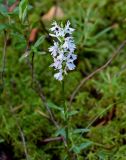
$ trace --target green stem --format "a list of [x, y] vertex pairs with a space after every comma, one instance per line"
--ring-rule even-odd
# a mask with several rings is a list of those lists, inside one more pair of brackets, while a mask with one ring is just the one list
[[31, 61], [32, 69], [32, 85], [33, 87], [34, 77], [34, 51], [32, 54], [32, 63]]
[[69, 136], [68, 123], [69, 125], [68, 119], [69, 121], [68, 117], [68, 113], [66, 112], [68, 112], [67, 107], [65, 103], [65, 90], [64, 79], [62, 82], [62, 91], [63, 105], [65, 117], [65, 122], [64, 120], [65, 128], [66, 135], [66, 139], [67, 145], [69, 140]]
[[64, 113], [65, 117], [63, 118], [65, 118], [64, 121], [65, 130], [66, 136], [66, 144], [67, 144], [66, 148], [65, 148], [68, 155], [67, 154], [68, 158], [67, 156], [68, 160], [71, 160], [71, 154], [69, 150], [69, 141], [70, 143], [69, 136], [69, 122], [68, 109], [66, 104], [65, 103], [65, 88], [64, 79], [62, 82], [62, 95], [63, 105]]

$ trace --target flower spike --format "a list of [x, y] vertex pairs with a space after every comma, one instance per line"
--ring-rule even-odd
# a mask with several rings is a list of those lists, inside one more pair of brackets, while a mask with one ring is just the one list
[[75, 29], [71, 28], [70, 26], [70, 22], [68, 21], [66, 25], [64, 27], [60, 26], [55, 22], [52, 24], [52, 28], [49, 30], [53, 33], [50, 34], [50, 36], [55, 37], [56, 41], [54, 41], [54, 45], [49, 48], [49, 53], [50, 51], [53, 58], [54, 62], [49, 66], [54, 67], [55, 70], [58, 70], [58, 72], [54, 74], [54, 78], [60, 81], [62, 81], [64, 77], [68, 70], [74, 70], [76, 66], [75, 66], [74, 62], [77, 58], [77, 55], [74, 54], [74, 50], [76, 49], [72, 35], [72, 34]]

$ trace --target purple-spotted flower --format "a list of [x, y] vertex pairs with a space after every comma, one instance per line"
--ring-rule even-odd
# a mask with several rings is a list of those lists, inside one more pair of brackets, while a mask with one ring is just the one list
[[55, 38], [54, 43], [54, 45], [49, 48], [49, 53], [50, 51], [54, 61], [50, 66], [55, 68], [54, 69], [58, 71], [58, 72], [54, 74], [55, 79], [62, 81], [64, 77], [65, 74], [67, 74], [67, 71], [70, 70], [74, 70], [76, 66], [75, 66], [74, 62], [77, 58], [77, 55], [74, 54], [74, 51], [76, 47], [74, 43], [73, 36], [72, 38], [72, 34], [74, 30], [74, 29], [70, 27], [70, 22], [68, 21], [66, 25], [63, 27], [64, 26], [59, 26], [55, 21], [52, 25], [52, 28], [50, 29], [52, 33], [50, 33], [50, 37], [51, 36]]

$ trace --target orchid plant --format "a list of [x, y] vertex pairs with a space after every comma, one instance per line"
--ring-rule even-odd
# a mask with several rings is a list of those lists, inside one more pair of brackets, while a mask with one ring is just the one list
[[[66, 107], [65, 99], [64, 78], [65, 76], [69, 70], [74, 70], [76, 66], [75, 66], [74, 62], [77, 58], [77, 55], [74, 54], [74, 52], [76, 48], [72, 34], [75, 29], [74, 29], [70, 27], [70, 23], [68, 20], [65, 26], [61, 25], [63, 24], [59, 25], [58, 26], [57, 22], [52, 23], [52, 28], [49, 30], [53, 33], [50, 33], [50, 36], [54, 38], [54, 45], [49, 48], [49, 53], [50, 51], [54, 62], [49, 66], [54, 67], [55, 70], [57, 70], [57, 73], [54, 74], [54, 78], [58, 80], [58, 81], [62, 81], [62, 88], [63, 106], [62, 104], [64, 111], [64, 121], [65, 127], [64, 125], [65, 131], [65, 137], [68, 149], [69, 147], [69, 141], [70, 143], [69, 132], [69, 110], [67, 106]], [[69, 153], [69, 148], [68, 150]]]

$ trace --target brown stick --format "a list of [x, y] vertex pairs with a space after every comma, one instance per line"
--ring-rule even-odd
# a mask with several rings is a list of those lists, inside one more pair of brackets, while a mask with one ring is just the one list
[[41, 141], [42, 144], [45, 143], [43, 144], [52, 142], [57, 141], [63, 141], [63, 138], [65, 137], [59, 136], [61, 137], [48, 138]]
[[29, 67], [32, 74], [34, 74], [33, 82], [34, 82], [36, 86], [33, 88], [37, 94], [38, 94], [42, 101], [50, 117], [50, 119], [57, 129], [59, 128], [59, 127], [56, 121], [55, 120], [53, 115], [49, 107], [48, 106], [47, 101], [46, 103], [46, 99], [43, 93], [42, 88], [40, 84], [36, 78], [35, 77], [35, 73], [33, 73], [34, 71], [32, 69], [32, 65], [27, 57], [27, 63]]
[[71, 96], [70, 99], [69, 104], [71, 105], [72, 102], [75, 96], [82, 86], [90, 79], [96, 74], [103, 70], [104, 69], [108, 67], [106, 66], [109, 66], [113, 60], [120, 52], [125, 46], [126, 44], [126, 40], [122, 42], [122, 43], [115, 51], [112, 55], [111, 57], [104, 65], [97, 69], [86, 77], [87, 78], [82, 79], [82, 80], [79, 84], [74, 90], [74, 91]]
[[8, 7], [8, 12], [13, 12], [13, 11], [17, 6], [19, 4], [19, 0], [15, 0], [17, 1], [13, 4], [11, 5], [13, 6]]

